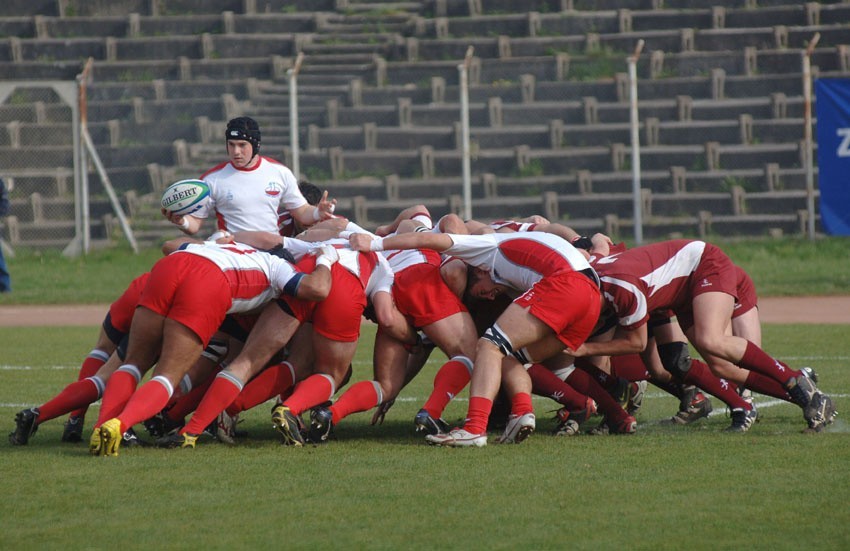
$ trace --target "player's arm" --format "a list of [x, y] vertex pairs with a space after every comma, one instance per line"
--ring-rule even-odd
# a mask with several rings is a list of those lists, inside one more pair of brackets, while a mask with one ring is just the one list
[[304, 226], [309, 226], [319, 221], [332, 218], [336, 205], [336, 199], [328, 200], [328, 192], [325, 190], [318, 204], [314, 206], [306, 203], [293, 209], [289, 209], [292, 217]]
[[416, 332], [397, 308], [390, 293], [383, 291], [375, 292], [371, 299], [377, 321], [382, 330], [386, 335], [406, 344], [415, 344], [418, 340]]
[[245, 244], [260, 250], [269, 250], [280, 245], [284, 244], [285, 238], [276, 233], [261, 231], [241, 231], [233, 234], [233, 240], [237, 242]]
[[577, 357], [590, 356], [606, 356], [623, 355], [642, 352], [646, 348], [648, 339], [647, 325], [644, 323], [634, 328], [617, 327], [612, 339], [607, 341], [590, 342], [585, 342], [576, 350], [566, 349], [567, 353]]
[[[295, 297], [302, 300], [315, 301], [320, 301], [326, 299], [331, 289], [332, 282], [331, 267], [339, 258], [338, 252], [333, 246], [325, 245], [318, 249], [316, 264], [312, 273], [301, 275], [294, 293]], [[285, 292], [293, 293], [284, 286]]]
[[547, 222], [543, 223], [537, 223], [533, 230], [556, 235], [569, 242], [571, 242], [581, 236], [578, 233], [568, 226], [558, 223], [550, 223]]
[[349, 238], [351, 248], [361, 252], [389, 250], [401, 250], [427, 248], [441, 252], [453, 246], [453, 241], [448, 234], [438, 234], [422, 232], [398, 234], [393, 236], [379, 239], [374, 239], [368, 234], [354, 233]]

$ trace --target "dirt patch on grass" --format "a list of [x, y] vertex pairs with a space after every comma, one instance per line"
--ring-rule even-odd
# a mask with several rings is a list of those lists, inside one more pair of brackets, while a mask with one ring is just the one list
[[[761, 321], [765, 323], [850, 324], [850, 296], [834, 296], [830, 297], [773, 297], [760, 299], [759, 306]], [[108, 309], [108, 305], [53, 305], [45, 306], [11, 305], [0, 307], [0, 327], [49, 326], [100, 326]]]

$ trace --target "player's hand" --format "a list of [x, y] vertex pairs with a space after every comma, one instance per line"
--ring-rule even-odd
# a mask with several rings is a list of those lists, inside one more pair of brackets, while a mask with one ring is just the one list
[[549, 224], [551, 222], [546, 218], [539, 215], [531, 215], [525, 219], [525, 222], [537, 225]]
[[362, 233], [353, 233], [349, 238], [349, 243], [351, 248], [356, 251], [363, 252], [369, 252], [371, 249], [371, 242], [373, 241], [372, 237], [368, 234]]
[[381, 403], [376, 409], [371, 420], [371, 425], [382, 424], [386, 414], [393, 405], [394, 405], [395, 399], [392, 399]]
[[325, 265], [328, 269], [339, 260], [338, 250], [331, 245], [323, 245], [318, 249], [316, 265]]
[[587, 350], [583, 343], [578, 348], [574, 350], [567, 346], [563, 351], [563, 353], [567, 354], [576, 358], [581, 357], [587, 356]]
[[319, 213], [319, 220], [325, 220], [334, 218], [333, 212], [334, 213], [337, 201], [334, 199], [328, 200], [328, 191], [325, 190], [319, 202], [316, 206]]

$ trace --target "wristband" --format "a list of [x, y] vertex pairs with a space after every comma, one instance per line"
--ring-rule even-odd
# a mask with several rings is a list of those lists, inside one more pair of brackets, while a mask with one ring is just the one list
[[384, 242], [383, 238], [379, 238], [372, 241], [371, 240], [370, 247], [370, 251], [378, 252], [384, 250]]
[[183, 216], [183, 221], [182, 223], [178, 225], [182, 230], [189, 230], [190, 226], [190, 224], [188, 218], [184, 217]]
[[324, 266], [328, 268], [330, 270], [332, 265], [334, 262], [329, 258], [326, 256], [322, 255], [317, 258], [316, 263], [317, 266]]
[[345, 230], [341, 231], [340, 230], [338, 237], [344, 239], [349, 239], [353, 232]]
[[588, 250], [592, 249], [593, 245], [591, 238], [584, 236], [575, 237], [571, 242], [572, 245], [577, 248]]
[[316, 206], [313, 213], [313, 217], [314, 221], [319, 221], [321, 218], [321, 213], [319, 208], [317, 207]]

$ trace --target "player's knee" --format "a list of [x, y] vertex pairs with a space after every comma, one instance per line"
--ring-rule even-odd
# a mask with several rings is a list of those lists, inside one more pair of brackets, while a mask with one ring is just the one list
[[687, 344], [682, 342], [674, 342], [658, 345], [658, 351], [663, 367], [675, 377], [680, 380], [684, 379], [691, 365], [691, 357], [689, 353]]

